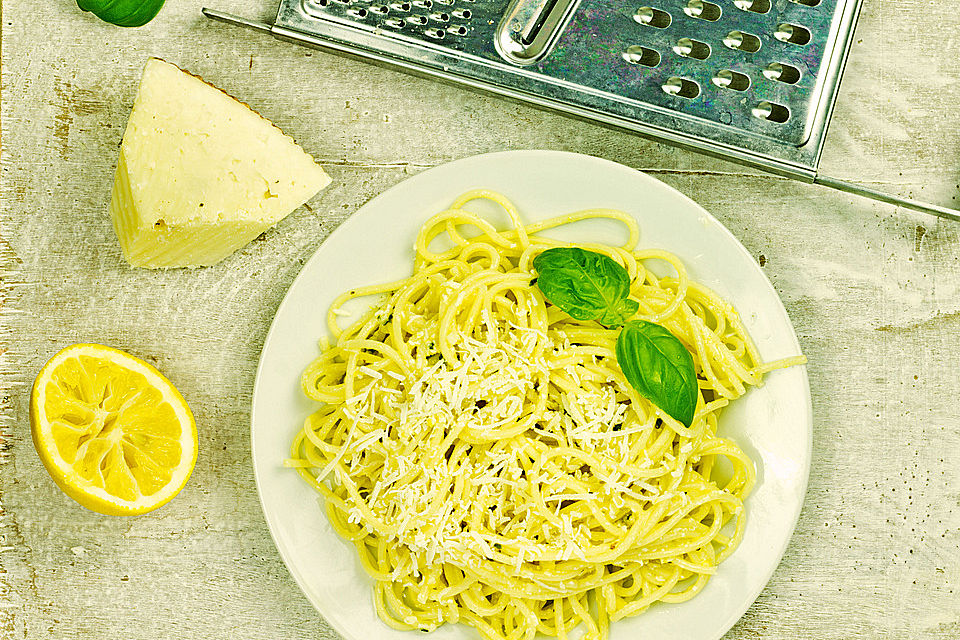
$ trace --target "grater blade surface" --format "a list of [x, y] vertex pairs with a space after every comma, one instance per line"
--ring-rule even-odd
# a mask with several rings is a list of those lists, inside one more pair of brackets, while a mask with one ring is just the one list
[[459, 0], [282, 0], [273, 30], [280, 36], [343, 49], [416, 70], [642, 132], [813, 180], [860, 0]]

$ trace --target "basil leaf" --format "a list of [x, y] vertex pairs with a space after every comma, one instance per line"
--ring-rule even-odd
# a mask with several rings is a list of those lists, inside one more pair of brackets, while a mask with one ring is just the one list
[[617, 360], [627, 380], [638, 392], [672, 417], [689, 427], [694, 417], [699, 391], [692, 355], [683, 344], [667, 329], [651, 322], [636, 320], [626, 324], [619, 335], [616, 345]]
[[548, 301], [579, 321], [595, 320], [606, 327], [615, 328], [623, 325], [638, 309], [638, 303], [628, 298], [630, 290], [630, 277], [626, 270], [614, 260], [608, 256], [574, 247], [548, 249], [534, 258], [533, 266], [538, 272], [537, 285]]
[[84, 11], [90, 11], [105, 21], [121, 27], [138, 27], [147, 23], [155, 17], [164, 4], [164, 0], [77, 0], [78, 7]]

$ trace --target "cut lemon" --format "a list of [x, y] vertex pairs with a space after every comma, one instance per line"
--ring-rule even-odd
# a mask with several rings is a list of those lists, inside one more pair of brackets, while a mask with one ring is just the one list
[[123, 351], [96, 344], [76, 344], [59, 351], [41, 370], [33, 386], [30, 408], [32, 434], [35, 446], [47, 470], [65, 493], [82, 505], [97, 512], [115, 515], [135, 515], [158, 508], [173, 498], [187, 482], [197, 459], [197, 436], [194, 418], [186, 402], [171, 382], [150, 365]]

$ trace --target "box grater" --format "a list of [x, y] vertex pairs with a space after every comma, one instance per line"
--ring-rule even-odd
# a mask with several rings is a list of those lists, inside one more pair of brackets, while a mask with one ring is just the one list
[[204, 8], [208, 17], [268, 32], [279, 38], [351, 55], [411, 72], [464, 85], [744, 163], [784, 176], [817, 183], [960, 221], [960, 212], [898, 197], [818, 174], [818, 166], [833, 105], [862, 0], [446, 0], [282, 0], [272, 26]]

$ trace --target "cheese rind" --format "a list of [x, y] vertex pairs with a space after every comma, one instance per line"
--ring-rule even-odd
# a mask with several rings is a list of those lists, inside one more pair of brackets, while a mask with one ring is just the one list
[[295, 142], [267, 120], [218, 89], [164, 61], [153, 58], [147, 62], [121, 146], [110, 209], [112, 221], [126, 259], [133, 265], [154, 268], [214, 265], [274, 225], [331, 182], [329, 177]]

